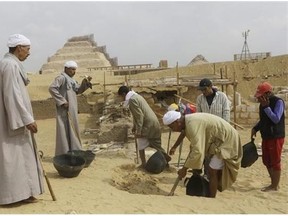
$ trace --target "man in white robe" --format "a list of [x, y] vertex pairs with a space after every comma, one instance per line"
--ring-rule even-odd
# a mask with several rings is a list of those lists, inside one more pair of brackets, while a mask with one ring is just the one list
[[34, 147], [31, 137], [31, 133], [37, 133], [37, 125], [34, 119], [30, 100], [26, 86], [28, 85], [29, 81], [23, 67], [22, 62], [30, 55], [30, 40], [24, 36], [19, 34], [14, 34], [9, 37], [8, 42], [9, 51], [0, 62], [0, 122], [0, 205], [14, 203], [19, 201], [28, 202], [36, 202], [37, 200], [34, 196], [39, 195], [43, 193], [43, 171], [38, 157], [38, 153]]
[[211, 158], [208, 171], [209, 173], [209, 183], [210, 197], [216, 197], [217, 189], [223, 191], [231, 186], [236, 180], [242, 157], [242, 148], [239, 134], [228, 122], [218, 116], [206, 113], [195, 113], [182, 116], [180, 112], [174, 111], [168, 111], [163, 117], [163, 123], [168, 126], [174, 131], [180, 131], [185, 130], [186, 136], [190, 142], [190, 151], [183, 168], [178, 171], [178, 174], [181, 179], [185, 177], [188, 169], [202, 169], [204, 158], [207, 157]]
[[73, 150], [81, 150], [82, 148], [78, 123], [78, 113], [77, 94], [80, 94], [84, 92], [89, 88], [92, 88], [92, 84], [90, 82], [92, 78], [89, 76], [83, 79], [80, 86], [73, 78], [76, 72], [77, 67], [77, 63], [74, 61], [67, 61], [64, 65], [64, 72], [57, 76], [49, 87], [49, 91], [51, 95], [55, 100], [56, 104], [56, 144], [55, 155], [61, 155]]

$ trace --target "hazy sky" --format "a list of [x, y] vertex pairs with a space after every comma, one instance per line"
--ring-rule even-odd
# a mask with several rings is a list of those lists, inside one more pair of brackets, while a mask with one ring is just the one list
[[241, 54], [244, 41], [243, 33], [249, 29], [248, 42], [250, 53], [263, 52], [271, 52], [272, 56], [288, 54], [288, 2], [284, 1], [274, 2], [265, 1], [261, 2], [240, 1], [206, 2], [185, 1], [181, 2], [171, 1], [148, 1], [144, 2], [134, 1], [101, 1], [73, 2], [48, 1], [12, 2], [0, 1], [0, 58], [8, 51], [7, 44], [8, 35], [19, 33], [28, 37], [32, 43], [30, 57], [23, 63], [27, 71], [38, 71], [44, 63], [72, 37], [94, 34], [94, 38], [98, 46], [106, 45], [107, 53], [112, 57], [118, 57], [118, 65], [131, 64], [152, 63], [156, 68], [162, 59], [167, 59], [170, 67], [174, 67], [177, 61], [180, 67], [186, 65], [199, 54], [203, 55], [209, 62], [232, 61], [234, 54]]

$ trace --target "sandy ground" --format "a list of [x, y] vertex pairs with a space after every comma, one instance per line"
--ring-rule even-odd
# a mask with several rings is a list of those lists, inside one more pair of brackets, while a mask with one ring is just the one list
[[[268, 174], [260, 158], [249, 168], [241, 168], [237, 180], [229, 190], [218, 192], [216, 199], [200, 197], [185, 196], [185, 188], [181, 180], [173, 196], [167, 196], [171, 189], [177, 177], [177, 169], [178, 153], [174, 156], [170, 168], [159, 174], [155, 175], [138, 170], [135, 161], [134, 143], [128, 143], [124, 148], [111, 151], [107, 150], [96, 154], [96, 158], [89, 167], [82, 170], [78, 177], [72, 178], [64, 178], [59, 176], [52, 163], [55, 145], [55, 119], [37, 120], [39, 131], [36, 136], [38, 150], [44, 151], [43, 165], [57, 199], [53, 202], [46, 183], [45, 184], [45, 193], [37, 197], [40, 202], [32, 204], [14, 204], [6, 206], [0, 206], [0, 214], [7, 214], [111, 214], [199, 214], [275, 214], [288, 214], [288, 197], [288, 164], [287, 160], [288, 152], [288, 144], [286, 139], [285, 147], [282, 158], [282, 172], [280, 190], [276, 192], [260, 192], [261, 188], [269, 184]], [[249, 141], [250, 129], [239, 130], [243, 144]], [[91, 117], [87, 114], [79, 114], [81, 131], [85, 126], [85, 122]], [[181, 161], [185, 159], [188, 152], [188, 141], [185, 139], [181, 156]], [[168, 132], [164, 132], [162, 138], [163, 147], [167, 149]], [[171, 137], [170, 146], [176, 141], [178, 134], [174, 132]], [[86, 141], [85, 135], [81, 134], [82, 142]], [[260, 144], [260, 138], [257, 136], [256, 143]], [[149, 149], [150, 154], [152, 149]]]
[[[115, 214], [215, 214], [288, 214], [288, 208], [288, 164], [287, 160], [288, 152], [288, 142], [287, 135], [282, 158], [282, 173], [279, 192], [260, 192], [261, 188], [270, 183], [267, 171], [260, 158], [249, 168], [241, 168], [237, 180], [229, 190], [218, 192], [216, 199], [200, 197], [185, 196], [185, 188], [182, 180], [179, 184], [173, 196], [167, 196], [171, 189], [177, 177], [177, 166], [179, 151], [173, 158], [169, 169], [157, 175], [150, 174], [137, 169], [138, 164], [135, 164], [135, 143], [132, 141], [119, 150], [106, 150], [96, 154], [96, 158], [89, 167], [82, 170], [79, 176], [72, 178], [64, 178], [59, 175], [53, 165], [52, 159], [54, 155], [55, 145], [55, 119], [37, 120], [39, 131], [35, 136], [39, 150], [44, 151], [43, 165], [57, 200], [53, 201], [45, 182], [45, 193], [37, 197], [40, 202], [32, 204], [25, 204], [21, 203], [5, 206], [0, 206], [0, 214]], [[31, 100], [45, 100], [50, 97], [48, 87], [57, 74], [38, 75], [30, 75], [31, 83], [28, 87]], [[86, 75], [92, 75], [94, 84], [93, 91], [88, 89], [87, 94], [104, 91], [103, 83], [107, 82], [117, 84], [114, 86], [107, 86], [106, 92], [114, 91], [125, 81], [124, 77], [115, 77], [109, 76], [105, 77], [103, 72], [85, 72]], [[287, 63], [287, 55], [276, 59], [274, 64], [265, 62], [252, 64], [252, 71], [256, 72], [256, 65], [260, 67], [259, 71], [264, 74], [274, 68], [281, 72]], [[237, 78], [242, 81], [237, 88], [240, 93], [244, 93], [250, 88], [247, 95], [254, 91], [260, 78], [246, 83], [239, 77]], [[91, 122], [93, 118], [88, 114], [79, 114], [81, 132], [87, 127], [87, 121]], [[250, 128], [248, 127], [244, 130], [239, 130], [243, 145], [249, 141]], [[270, 78], [273, 85], [287, 85], [287, 76], [280, 78]], [[188, 142], [185, 138], [180, 161], [184, 161], [188, 153]], [[168, 138], [168, 131], [162, 134], [162, 146], [167, 150]], [[172, 133], [170, 144], [170, 148], [178, 137], [178, 133]], [[82, 132], [81, 137], [83, 143], [91, 141], [91, 137], [85, 136]], [[76, 77], [78, 81], [82, 78], [84, 74], [79, 73]], [[261, 141], [259, 135], [256, 140], [257, 146]], [[240, 68], [232, 65], [229, 69]], [[286, 134], [288, 134], [288, 126], [286, 126]], [[149, 148], [150, 156], [153, 152]], [[193, 72], [198, 72], [193, 67]], [[241, 75], [238, 70], [236, 74]]]

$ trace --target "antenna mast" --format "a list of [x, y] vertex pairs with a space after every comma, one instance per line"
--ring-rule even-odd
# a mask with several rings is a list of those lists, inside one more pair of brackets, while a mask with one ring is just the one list
[[[243, 31], [242, 35], [245, 39], [241, 54], [240, 59], [240, 60], [244, 60], [251, 59], [250, 51], [249, 50], [247, 41], [248, 33], [251, 31], [249, 30], [248, 30], [244, 32]], [[244, 55], [244, 59], [243, 57]]]

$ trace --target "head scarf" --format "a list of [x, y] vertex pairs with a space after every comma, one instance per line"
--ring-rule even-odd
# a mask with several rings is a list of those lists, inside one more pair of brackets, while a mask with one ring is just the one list
[[173, 110], [169, 111], [163, 116], [163, 124], [165, 125], [169, 125], [173, 123], [175, 121], [181, 118], [181, 113]]
[[74, 61], [67, 61], [64, 65], [64, 67], [71, 68], [75, 68], [75, 70], [78, 66], [76, 62]]
[[31, 44], [30, 40], [26, 37], [24, 35], [18, 34], [12, 34], [14, 35], [10, 35], [8, 39], [7, 46], [10, 47], [16, 47], [18, 45], [26, 46], [30, 46]]
[[129, 102], [130, 98], [134, 95], [136, 95], [138, 94], [134, 91], [132, 90], [128, 92], [125, 97], [125, 100], [123, 106], [124, 104], [124, 107], [128, 108], [129, 106]]

